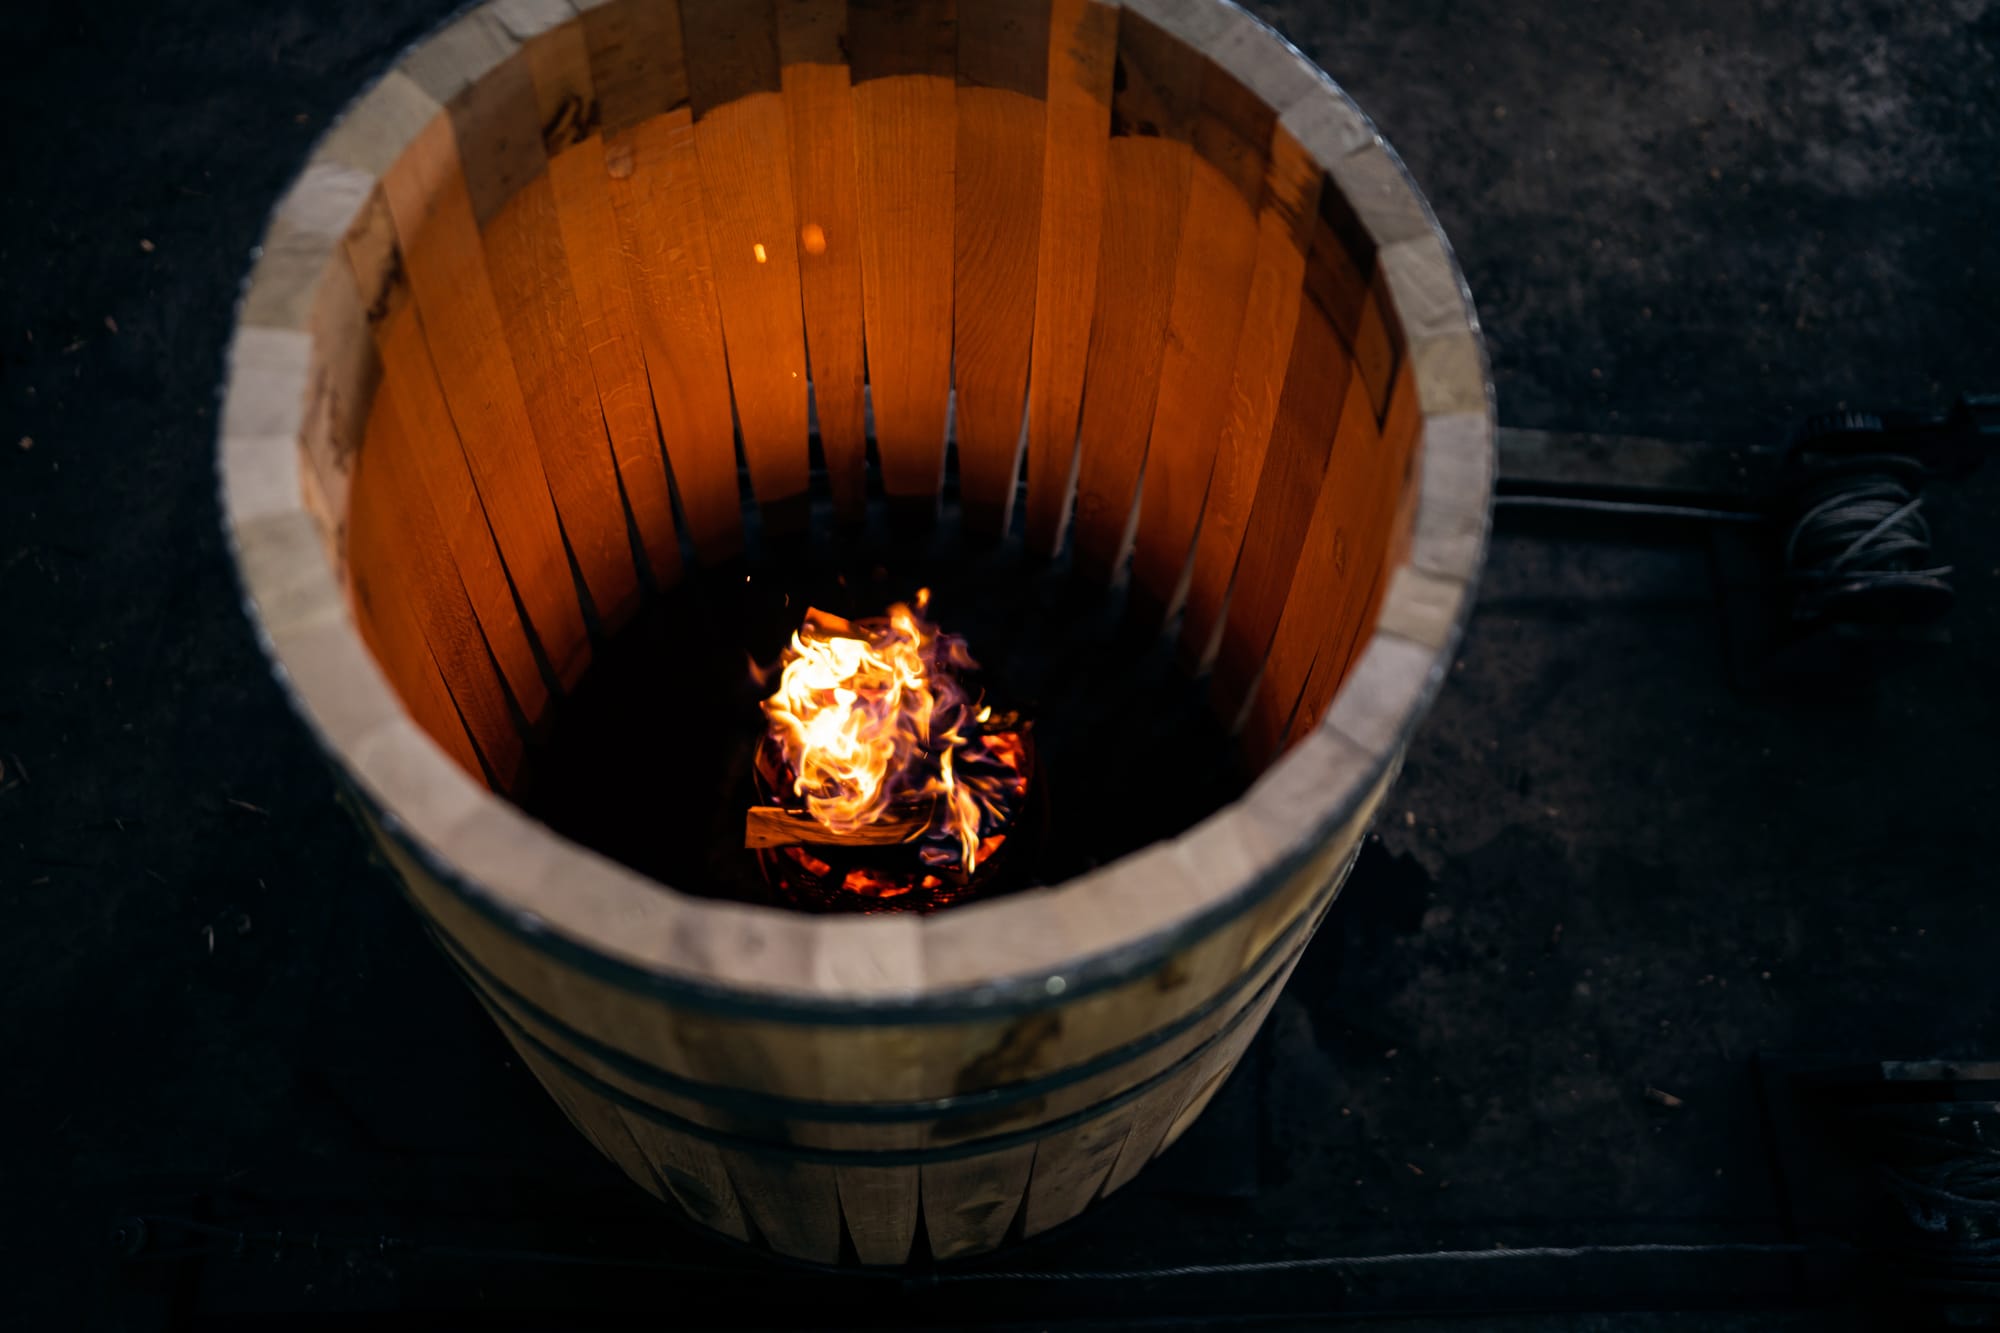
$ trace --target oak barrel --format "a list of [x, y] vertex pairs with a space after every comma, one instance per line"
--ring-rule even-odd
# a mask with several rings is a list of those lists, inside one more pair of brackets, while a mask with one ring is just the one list
[[[1251, 1040], [1335, 894], [1455, 645], [1484, 545], [1492, 465], [1491, 385], [1471, 303], [1450, 248], [1400, 163], [1346, 96], [1267, 27], [1213, 0], [493, 0], [419, 43], [346, 111], [277, 206], [243, 294], [219, 446], [224, 510], [251, 614], [282, 680], [440, 947], [575, 1126], [640, 1186], [717, 1231], [807, 1260], [884, 1264], [973, 1253], [1065, 1221], [1127, 1182], [1199, 1115]], [[1243, 797], [1198, 824], [1080, 879], [929, 915], [815, 917], [700, 897], [646, 879], [540, 826], [508, 801], [534, 730], [646, 596], [737, 556], [749, 514], [776, 532], [890, 503], [936, 514], [948, 472], [965, 527], [1073, 561], [1079, 580], [1123, 592], [1181, 645], [1259, 776]]]

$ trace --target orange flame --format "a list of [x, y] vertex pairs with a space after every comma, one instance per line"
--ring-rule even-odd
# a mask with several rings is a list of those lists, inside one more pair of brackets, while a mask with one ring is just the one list
[[[956, 775], [954, 760], [969, 741], [960, 728], [973, 711], [952, 670], [975, 666], [960, 639], [940, 633], [906, 604], [897, 603], [884, 621], [855, 623], [811, 609], [784, 656], [778, 688], [762, 705], [793, 777], [792, 789], [813, 819], [834, 832], [851, 833], [882, 819], [896, 802], [933, 797], [938, 826], [958, 843], [961, 867], [969, 874], [989, 850], [981, 840], [982, 803]], [[928, 606], [927, 588], [915, 598], [918, 609]]]

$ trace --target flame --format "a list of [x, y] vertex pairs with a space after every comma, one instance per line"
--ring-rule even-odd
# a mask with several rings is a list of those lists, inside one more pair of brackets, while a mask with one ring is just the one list
[[[1006, 793], [974, 790], [993, 783], [963, 780], [960, 759], [982, 752], [1003, 737], [965, 734], [976, 707], [959, 685], [955, 671], [976, 667], [961, 639], [941, 633], [917, 614], [928, 606], [929, 590], [921, 589], [912, 606], [896, 603], [885, 620], [853, 622], [812, 609], [789, 643], [776, 689], [762, 706], [790, 772], [792, 791], [813, 819], [834, 832], [852, 833], [883, 818], [895, 804], [932, 799], [931, 825], [956, 846], [925, 846], [923, 862], [940, 866], [954, 862], [969, 875], [997, 844], [982, 845], [981, 823], [1004, 818]], [[882, 892], [871, 880], [846, 885], [855, 892]], [[1018, 760], [1019, 738], [1009, 736], [1005, 753]], [[977, 722], [991, 718], [991, 708], [979, 707]]]

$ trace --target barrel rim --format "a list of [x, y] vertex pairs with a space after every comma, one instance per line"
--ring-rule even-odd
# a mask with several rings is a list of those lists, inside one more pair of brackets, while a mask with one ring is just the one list
[[[927, 917], [819, 917], [696, 898], [630, 871], [544, 827], [463, 773], [414, 722], [364, 646], [306, 507], [298, 465], [312, 337], [308, 328], [245, 324], [241, 302], [230, 351], [217, 461], [222, 517], [246, 611], [286, 700], [331, 756], [372, 820], [443, 887], [508, 932], [620, 988], [730, 1014], [817, 1023], [943, 1021], [1027, 1012], [1136, 979], [1278, 890], [1381, 786], [1438, 692], [1468, 619], [1490, 525], [1495, 413], [1490, 360], [1464, 275], [1432, 209], [1395, 152], [1338, 84], [1273, 29], [1227, 0], [1126, 0], [1125, 6], [1193, 44], [1263, 97], [1359, 214], [1377, 249], [1410, 261], [1381, 267], [1394, 318], [1402, 322], [1422, 414], [1419, 488], [1410, 549], [1392, 570], [1368, 644], [1308, 738], [1275, 761], [1245, 795], [1184, 832], [1080, 878]], [[456, 25], [499, 18], [500, 3], [472, 7], [409, 50], [344, 112], [333, 132], [367, 113], [370, 94]], [[325, 163], [326, 139], [273, 211], [268, 242], [288, 204]], [[1458, 298], [1455, 311], [1435, 307], [1438, 282]], [[263, 271], [261, 246], [244, 295]]]
[[541, 1043], [564, 1051], [569, 1064], [579, 1056], [616, 1071], [624, 1081], [722, 1113], [778, 1121], [879, 1126], [913, 1124], [991, 1114], [1001, 1109], [1020, 1106], [1127, 1066], [1228, 1008], [1264, 978], [1301, 954], [1341, 888], [1339, 877], [1318, 891], [1300, 912], [1221, 987], [1184, 1012], [1117, 1045], [1065, 1066], [976, 1090], [911, 1100], [840, 1101], [808, 1098], [692, 1078], [631, 1053], [585, 1031], [516, 988], [475, 957], [441, 925], [425, 918], [434, 942], [457, 973], [490, 1004], [509, 1013], [518, 1028], [547, 1032]]

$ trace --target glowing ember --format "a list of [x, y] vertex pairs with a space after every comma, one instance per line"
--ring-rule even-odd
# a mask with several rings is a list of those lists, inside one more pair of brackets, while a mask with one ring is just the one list
[[[944, 886], [940, 874], [962, 884], [999, 850], [1028, 785], [1028, 743], [1019, 719], [997, 715], [967, 689], [960, 675], [978, 669], [962, 638], [941, 632], [923, 617], [929, 592], [920, 590], [913, 606], [896, 603], [885, 618], [854, 621], [810, 609], [781, 660], [777, 688], [762, 705], [769, 727], [757, 764], [760, 788], [777, 806], [753, 808], [746, 825], [746, 846], [783, 847], [789, 862], [856, 895], [883, 899]], [[914, 861], [904, 851], [897, 866], [872, 856], [867, 864], [840, 867], [820, 858], [835, 847], [894, 851], [913, 845]]]

